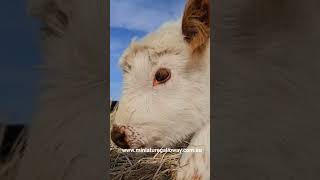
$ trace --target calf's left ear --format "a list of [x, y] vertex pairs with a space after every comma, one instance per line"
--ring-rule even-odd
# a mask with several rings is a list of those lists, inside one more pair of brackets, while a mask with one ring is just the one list
[[187, 1], [183, 15], [182, 20], [182, 32], [184, 36], [185, 41], [189, 44], [193, 52], [194, 51], [206, 45], [207, 42], [210, 38], [210, 0], [187, 0]]

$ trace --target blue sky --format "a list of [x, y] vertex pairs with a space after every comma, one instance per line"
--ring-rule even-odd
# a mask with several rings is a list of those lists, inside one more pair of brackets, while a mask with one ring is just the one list
[[121, 95], [122, 79], [121, 71], [118, 65], [118, 60], [122, 53], [126, 48], [134, 37], [140, 38], [150, 32], [154, 30], [166, 21], [171, 20], [176, 20], [181, 16], [184, 5], [184, 0], [163, 0], [159, 1], [143, 0], [111, 0], [110, 3], [110, 62], [110, 95], [113, 100], [119, 100]]
[[27, 15], [26, 8], [27, 0], [3, 0], [0, 7], [0, 54], [0, 122], [17, 123], [24, 123], [30, 121], [36, 102], [38, 91], [40, 73], [34, 69], [40, 62], [38, 42], [39, 41], [38, 34], [39, 25], [36, 20]]

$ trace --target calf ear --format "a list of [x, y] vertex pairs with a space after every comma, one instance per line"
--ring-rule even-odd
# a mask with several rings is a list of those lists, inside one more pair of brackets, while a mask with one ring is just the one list
[[189, 44], [192, 50], [194, 51], [202, 47], [206, 44], [209, 39], [210, 35], [210, 0], [188, 0], [186, 5], [185, 8], [182, 20], [182, 32], [184, 36], [185, 41]]

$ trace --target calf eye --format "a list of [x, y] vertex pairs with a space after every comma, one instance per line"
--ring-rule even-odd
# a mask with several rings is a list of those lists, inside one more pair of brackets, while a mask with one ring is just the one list
[[158, 84], [162, 84], [166, 82], [170, 79], [171, 75], [170, 70], [165, 68], [160, 68], [160, 70], [159, 68], [157, 72], [156, 72], [154, 80], [153, 85], [154, 86]]

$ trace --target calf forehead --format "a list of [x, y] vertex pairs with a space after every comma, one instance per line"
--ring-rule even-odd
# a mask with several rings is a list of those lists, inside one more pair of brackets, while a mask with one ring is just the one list
[[165, 24], [156, 31], [149, 34], [140, 40], [138, 41], [133, 41], [129, 46], [124, 52], [120, 60], [120, 67], [129, 62], [133, 59], [137, 59], [134, 57], [140, 52], [148, 52], [149, 57], [155, 57], [160, 56], [164, 54], [178, 54], [185, 50], [187, 46], [184, 41], [181, 31], [180, 21], [175, 22], [170, 22]]

